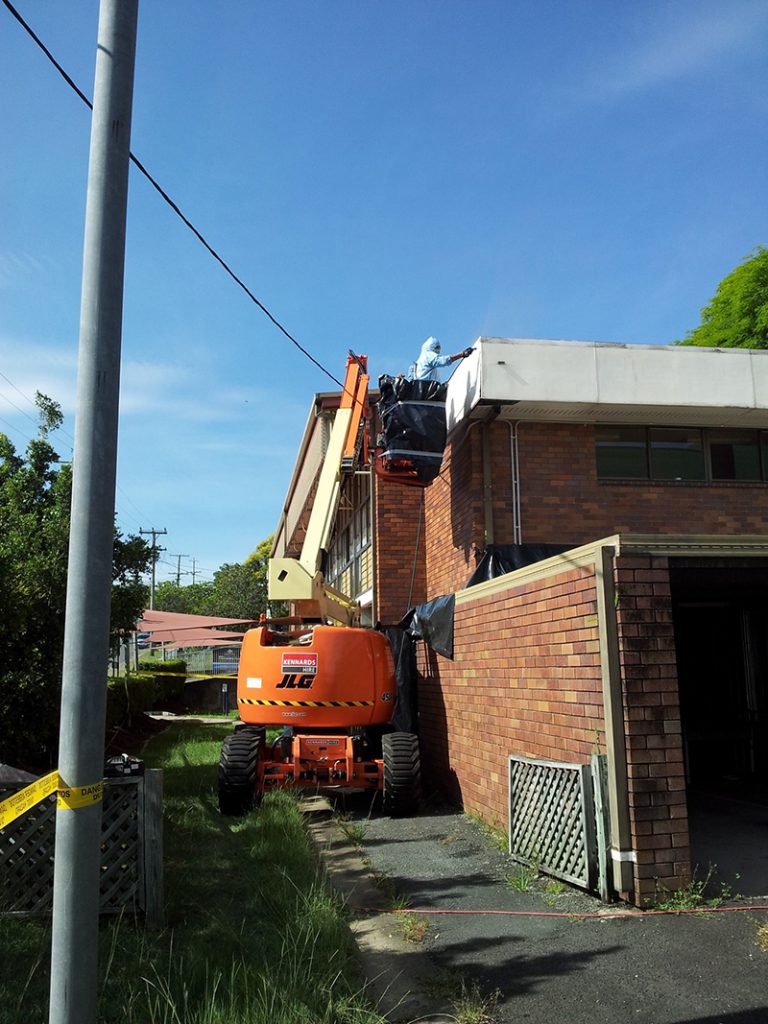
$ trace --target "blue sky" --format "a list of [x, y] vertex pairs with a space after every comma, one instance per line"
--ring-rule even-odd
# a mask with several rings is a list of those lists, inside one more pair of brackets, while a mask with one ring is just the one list
[[[372, 377], [406, 368], [429, 333], [454, 352], [485, 335], [665, 344], [685, 335], [722, 277], [768, 235], [768, 5], [764, 1], [540, 0], [535, 4], [506, 0], [247, 0], [140, 0], [132, 149], [274, 315], [337, 377], [350, 347], [369, 356]], [[243, 560], [276, 524], [313, 393], [334, 388], [241, 293], [134, 169], [129, 198], [117, 508], [122, 529], [167, 528], [160, 578], [193, 566], [207, 579], [222, 562]], [[57, 443], [64, 458], [71, 457], [89, 113], [5, 10], [0, 7], [0, 145], [0, 426], [20, 448], [34, 429], [28, 397], [38, 388], [60, 402], [67, 418]], [[17, 0], [17, 8], [87, 94], [92, 94], [98, 7], [96, 0]]]

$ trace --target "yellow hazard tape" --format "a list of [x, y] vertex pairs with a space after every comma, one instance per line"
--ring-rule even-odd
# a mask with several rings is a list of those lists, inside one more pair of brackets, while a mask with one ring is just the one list
[[80, 787], [67, 787], [56, 770], [0, 802], [0, 829], [5, 828], [43, 800], [55, 792], [57, 796], [57, 809], [75, 809], [100, 803], [103, 797], [103, 781]]
[[100, 781], [91, 785], [80, 787], [70, 787], [60, 786], [57, 793], [57, 809], [75, 809], [99, 803], [103, 797], [104, 782]]
[[59, 781], [58, 772], [54, 771], [32, 783], [28, 786], [9, 797], [0, 803], [0, 828], [4, 828], [26, 812], [58, 789]]

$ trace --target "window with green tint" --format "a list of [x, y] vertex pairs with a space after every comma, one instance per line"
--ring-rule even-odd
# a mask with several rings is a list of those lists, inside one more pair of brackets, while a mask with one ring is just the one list
[[646, 429], [642, 427], [628, 427], [596, 426], [596, 446], [597, 474], [599, 478], [615, 478], [648, 479], [648, 467]]
[[713, 430], [708, 432], [712, 480], [735, 480], [754, 481], [762, 479], [760, 449], [757, 431], [741, 430]]
[[702, 480], [706, 479], [704, 451], [702, 440], [702, 433], [700, 429], [658, 427], [649, 429], [651, 472], [652, 478], [663, 480]]

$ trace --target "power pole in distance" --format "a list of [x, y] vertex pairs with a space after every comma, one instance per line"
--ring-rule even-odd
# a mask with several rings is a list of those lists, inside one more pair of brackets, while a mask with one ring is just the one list
[[180, 587], [181, 567], [181, 558], [191, 557], [186, 554], [172, 554], [171, 557], [177, 557], [176, 587]]
[[147, 530], [140, 528], [140, 535], [147, 535], [152, 537], [151, 549], [152, 553], [152, 567], [150, 597], [150, 610], [154, 610], [154, 603], [156, 584], [156, 567], [157, 557], [160, 551], [166, 550], [157, 546], [157, 537], [167, 535], [167, 531], [165, 528], [161, 530], [154, 528]]
[[106, 695], [105, 675], [108, 661], [113, 554], [117, 439], [127, 197], [138, 0], [100, 0], [86, 206], [79, 344], [76, 428], [67, 585], [60, 724], [59, 775], [52, 926], [49, 1024], [95, 1024], [97, 1012], [98, 933]]

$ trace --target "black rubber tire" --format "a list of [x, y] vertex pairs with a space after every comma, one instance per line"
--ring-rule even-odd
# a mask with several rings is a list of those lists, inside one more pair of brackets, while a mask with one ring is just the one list
[[383, 799], [384, 812], [393, 817], [400, 817], [419, 812], [422, 801], [420, 758], [418, 738], [415, 734], [400, 732], [386, 733], [382, 738], [382, 750], [384, 766]]
[[218, 792], [219, 808], [222, 814], [229, 816], [242, 816], [248, 813], [257, 802], [256, 782], [257, 772], [257, 762], [263, 750], [265, 733], [263, 729], [241, 728], [226, 738], [222, 746], [218, 772]]

